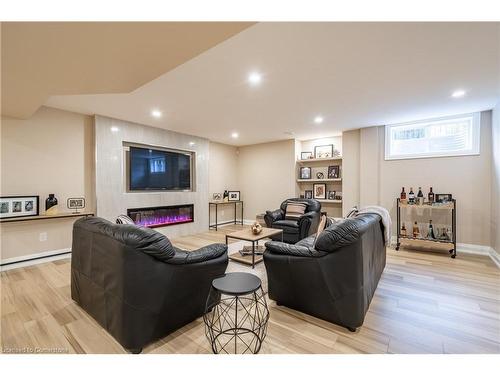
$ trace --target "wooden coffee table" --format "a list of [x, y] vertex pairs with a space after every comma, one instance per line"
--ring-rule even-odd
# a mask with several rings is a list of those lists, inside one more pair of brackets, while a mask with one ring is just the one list
[[267, 228], [262, 228], [262, 232], [256, 235], [252, 231], [250, 228], [238, 231], [226, 235], [226, 246], [229, 238], [252, 242], [252, 246], [251, 261], [250, 259], [250, 255], [242, 255], [238, 252], [230, 255], [229, 258], [236, 261], [250, 265], [254, 268], [259, 262], [263, 261], [263, 255], [256, 255], [255, 251], [256, 249], [256, 244], [258, 247], [258, 241], [269, 237], [274, 235], [281, 234], [281, 238], [283, 242], [283, 230], [279, 229]]

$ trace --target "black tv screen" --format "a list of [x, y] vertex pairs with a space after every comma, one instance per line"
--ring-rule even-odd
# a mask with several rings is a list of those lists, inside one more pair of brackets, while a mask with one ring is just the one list
[[191, 160], [190, 156], [182, 153], [135, 147], [130, 147], [129, 158], [130, 165], [129, 176], [129, 190], [191, 190]]

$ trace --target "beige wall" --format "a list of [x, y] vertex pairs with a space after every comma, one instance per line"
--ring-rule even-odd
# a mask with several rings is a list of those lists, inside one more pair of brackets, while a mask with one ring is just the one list
[[346, 216], [347, 214], [353, 206], [358, 206], [360, 201], [360, 129], [344, 132], [342, 137], [343, 149], [343, 216]]
[[492, 198], [491, 205], [491, 247], [500, 255], [500, 100], [493, 110], [492, 129], [492, 148], [493, 152], [492, 163], [492, 190], [491, 194]]
[[293, 139], [284, 141], [253, 145], [239, 148], [238, 163], [238, 182], [241, 192], [241, 197], [245, 204], [244, 218], [250, 220], [255, 220], [256, 214], [263, 213], [267, 210], [277, 209], [282, 201], [290, 197], [295, 197], [295, 142]]
[[[93, 175], [94, 171], [93, 128], [92, 119], [88, 116], [42, 107], [30, 119], [22, 120], [5, 117], [1, 117], [1, 195], [40, 195], [40, 212], [43, 213], [46, 199], [49, 193], [54, 193], [58, 199], [61, 210], [66, 210], [66, 199], [70, 197], [86, 197], [88, 210], [95, 210], [95, 205]], [[50, 219], [45, 222], [27, 223], [1, 223], [1, 256], [2, 260], [43, 252], [69, 248], [71, 244], [71, 235], [72, 219]], [[47, 233], [47, 241], [39, 241], [40, 233]]]
[[[239, 190], [238, 177], [238, 152], [236, 147], [213, 142], [209, 142], [209, 200], [211, 200], [213, 193], [218, 193], [222, 194], [225, 190]], [[234, 219], [234, 207], [231, 205], [222, 205], [218, 207], [218, 222], [225, 222]], [[215, 210], [212, 208], [210, 219], [212, 225], [215, 221]], [[240, 219], [240, 210], [238, 206], [237, 214]]]
[[[389, 210], [394, 222], [392, 234], [396, 234], [396, 205], [395, 200], [399, 195], [402, 186], [418, 189], [420, 185], [426, 195], [431, 185], [435, 193], [452, 193], [457, 200], [457, 242], [462, 243], [490, 246], [491, 186], [491, 161], [492, 157], [491, 136], [491, 110], [481, 114], [481, 148], [479, 156], [467, 156], [397, 160], [384, 160], [384, 126], [359, 129], [359, 156], [345, 148], [348, 139], [355, 140], [355, 136], [344, 133], [344, 164], [355, 179], [356, 171], [350, 169], [355, 167], [357, 156], [359, 160], [359, 199], [357, 203], [361, 206], [373, 204], [381, 205]], [[408, 217], [407, 223], [413, 220], [426, 223], [429, 218], [422, 214], [417, 217]], [[447, 217], [442, 216], [436, 222], [443, 221], [448, 224]], [[351, 184], [347, 177], [343, 184]]]

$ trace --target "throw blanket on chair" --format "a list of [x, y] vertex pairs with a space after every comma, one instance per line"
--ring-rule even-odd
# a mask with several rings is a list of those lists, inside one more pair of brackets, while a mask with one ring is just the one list
[[391, 242], [391, 235], [392, 221], [388, 210], [383, 207], [379, 206], [368, 206], [361, 208], [358, 212], [358, 216], [359, 214], [372, 213], [377, 214], [381, 217], [384, 228], [384, 234], [385, 242], [386, 246], [389, 246]]

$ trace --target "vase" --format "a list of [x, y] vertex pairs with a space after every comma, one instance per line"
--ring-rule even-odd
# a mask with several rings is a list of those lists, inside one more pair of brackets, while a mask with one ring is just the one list
[[49, 194], [49, 196], [46, 200], [45, 204], [46, 212], [47, 215], [52, 215], [57, 214], [58, 208], [58, 201], [54, 194]]

